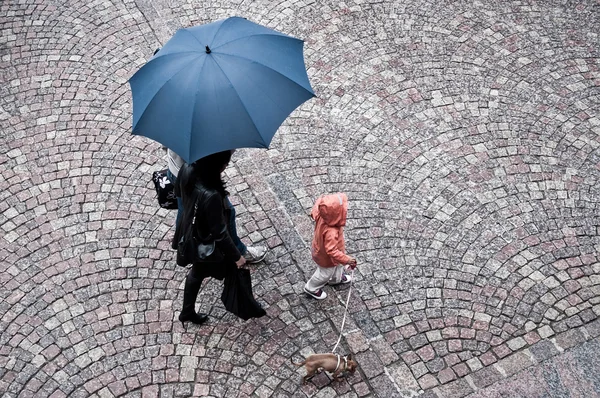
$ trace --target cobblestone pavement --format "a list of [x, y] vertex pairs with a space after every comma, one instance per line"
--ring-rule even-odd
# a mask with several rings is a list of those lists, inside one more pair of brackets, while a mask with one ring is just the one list
[[[600, 1], [351, 0], [344, 2], [313, 1], [7, 0], [0, 2], [0, 395], [7, 397], [125, 397], [215, 396], [476, 397], [600, 396], [600, 114]], [[165, 165], [159, 145], [131, 134], [131, 101], [127, 79], [180, 27], [238, 15], [304, 39], [306, 63], [317, 96], [295, 111], [277, 133], [270, 150], [241, 150], [226, 173], [244, 241], [269, 245], [270, 255], [253, 271], [256, 293], [269, 316], [244, 323], [224, 311], [219, 299], [220, 281], [209, 281], [200, 293], [199, 306], [212, 315], [207, 325], [183, 327], [174, 320], [181, 306], [185, 270], [175, 266], [169, 245], [175, 213], [157, 208], [150, 173]], [[330, 297], [321, 303], [302, 295], [302, 285], [313, 269], [308, 247], [313, 229], [307, 211], [321, 193], [346, 191], [350, 199], [347, 247], [360, 260], [340, 352], [355, 353], [360, 371], [335, 384], [324, 373], [301, 386], [303, 372], [289, 363], [311, 353], [331, 350], [338, 336], [348, 287], [327, 288]]]

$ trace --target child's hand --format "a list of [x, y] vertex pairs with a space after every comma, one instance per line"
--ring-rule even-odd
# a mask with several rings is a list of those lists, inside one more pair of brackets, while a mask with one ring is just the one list
[[350, 269], [354, 270], [355, 269], [357, 265], [357, 261], [356, 259], [351, 257], [347, 265], [348, 265]]

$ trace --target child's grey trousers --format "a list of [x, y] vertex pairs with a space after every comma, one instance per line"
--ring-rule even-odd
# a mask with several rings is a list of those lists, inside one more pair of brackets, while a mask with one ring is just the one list
[[315, 292], [322, 288], [329, 282], [335, 284], [341, 282], [344, 268], [343, 264], [332, 267], [325, 267], [317, 266], [316, 270], [312, 276], [308, 281], [305, 286], [306, 289], [310, 291]]

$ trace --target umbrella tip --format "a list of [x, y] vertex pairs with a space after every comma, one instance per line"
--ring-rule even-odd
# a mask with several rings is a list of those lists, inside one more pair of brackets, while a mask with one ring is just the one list
[[206, 50], [206, 53], [209, 54], [211, 53], [211, 51], [208, 45], [205, 46]]

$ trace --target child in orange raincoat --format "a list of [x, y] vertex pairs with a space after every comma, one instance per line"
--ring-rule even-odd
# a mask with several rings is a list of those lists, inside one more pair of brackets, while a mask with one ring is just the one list
[[343, 229], [346, 223], [348, 203], [347, 195], [343, 193], [337, 193], [320, 197], [312, 208], [311, 215], [316, 222], [314, 236], [312, 243], [312, 257], [318, 266], [316, 270], [304, 287], [304, 291], [311, 296], [320, 300], [325, 299], [328, 295], [321, 289], [328, 283], [332, 285], [351, 282], [351, 277], [343, 272], [345, 265], [349, 265], [352, 270], [356, 267], [357, 261], [345, 253], [345, 247]]

